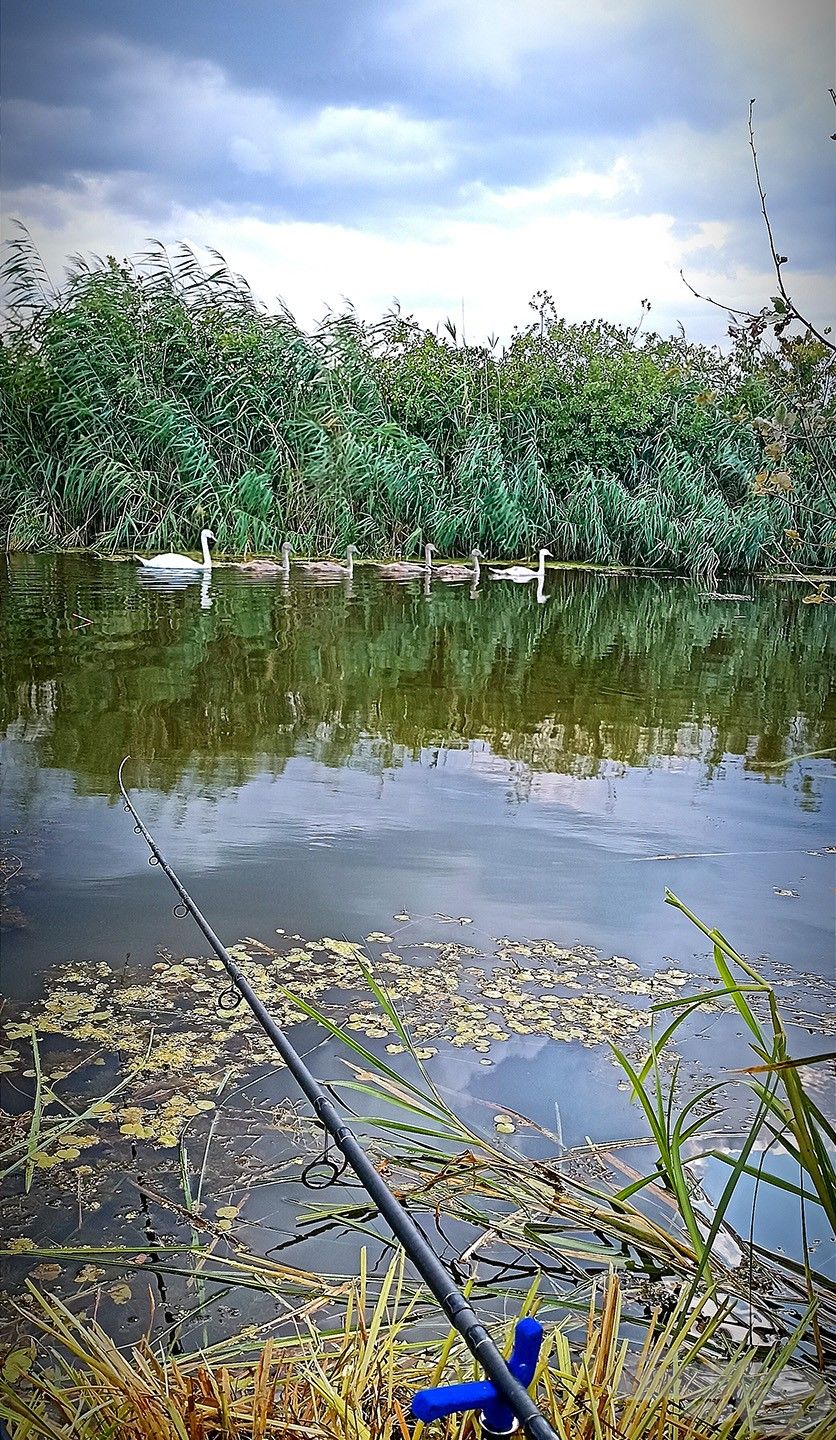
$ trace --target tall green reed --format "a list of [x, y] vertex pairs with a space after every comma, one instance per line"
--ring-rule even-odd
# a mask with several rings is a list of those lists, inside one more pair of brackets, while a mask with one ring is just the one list
[[330, 552], [354, 540], [364, 553], [402, 553], [430, 539], [448, 553], [466, 553], [474, 544], [498, 557], [531, 552], [544, 542], [563, 559], [685, 572], [711, 583], [719, 573], [832, 564], [836, 517], [824, 477], [833, 470], [832, 361], [814, 356], [805, 369], [803, 404], [820, 416], [815, 454], [796, 436], [786, 396], [802, 382], [749, 348], [724, 355], [701, 346], [595, 322], [572, 326], [547, 310], [500, 352], [431, 334], [398, 314], [364, 325], [352, 311], [329, 315], [309, 334], [286, 311], [267, 313], [217, 254], [204, 266], [187, 246], [171, 252], [156, 244], [133, 262], [73, 259], [61, 291], [53, 288], [29, 239], [23, 232], [7, 246], [4, 279], [11, 306], [0, 349], [0, 524], [7, 549], [95, 545], [105, 550], [190, 544], [205, 522], [228, 552], [275, 549], [286, 537], [298, 549]]

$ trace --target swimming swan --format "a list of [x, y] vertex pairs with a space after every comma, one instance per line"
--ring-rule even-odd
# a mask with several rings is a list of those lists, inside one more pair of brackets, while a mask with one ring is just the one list
[[480, 559], [484, 558], [481, 551], [475, 549], [470, 552], [470, 566], [462, 563], [434, 566], [432, 572], [433, 577], [445, 582], [458, 582], [471, 580], [474, 585], [478, 584], [480, 576]]
[[428, 574], [432, 567], [432, 557], [437, 548], [431, 543], [427, 543], [424, 548], [424, 563], [406, 561], [378, 564], [377, 569], [381, 578], [402, 579], [417, 577]]
[[288, 578], [290, 574], [290, 559], [291, 547], [289, 542], [284, 542], [281, 548], [281, 564], [273, 559], [261, 558], [255, 558], [247, 562], [242, 562], [238, 568], [246, 572], [254, 574], [275, 574], [280, 573]]
[[162, 570], [197, 571], [210, 571], [212, 567], [212, 562], [209, 550], [209, 541], [214, 542], [216, 537], [210, 529], [203, 529], [200, 534], [200, 543], [203, 555], [203, 560], [199, 562], [187, 556], [176, 553], [169, 552], [146, 559], [140, 556], [134, 556], [144, 569]]
[[527, 582], [531, 580], [537, 580], [538, 584], [542, 586], [545, 576], [545, 557], [550, 556], [552, 552], [544, 547], [539, 550], [539, 566], [536, 570], [526, 566], [516, 565], [498, 570], [491, 569], [490, 574], [493, 579], [509, 580], [518, 583]]
[[346, 556], [346, 564], [332, 561], [296, 561], [297, 566], [309, 573], [315, 575], [340, 577], [344, 576], [349, 578], [353, 577], [353, 563], [357, 548], [353, 543], [347, 547]]

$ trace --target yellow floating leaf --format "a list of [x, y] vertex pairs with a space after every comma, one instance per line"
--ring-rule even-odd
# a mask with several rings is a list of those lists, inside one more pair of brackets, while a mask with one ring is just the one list
[[2, 1372], [3, 1378], [8, 1384], [12, 1385], [23, 1376], [29, 1372], [35, 1359], [36, 1349], [34, 1342], [30, 1342], [10, 1352], [5, 1359]]
[[61, 1272], [61, 1266], [57, 1264], [44, 1263], [35, 1267], [30, 1273], [30, 1277], [41, 1282], [47, 1282], [56, 1278]]
[[105, 1274], [105, 1270], [92, 1264], [84, 1264], [74, 1278], [74, 1283], [79, 1285], [94, 1284]]

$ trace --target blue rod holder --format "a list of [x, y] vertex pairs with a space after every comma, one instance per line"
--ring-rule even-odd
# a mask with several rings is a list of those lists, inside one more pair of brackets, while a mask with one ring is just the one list
[[[518, 1427], [513, 1413], [507, 1404], [498, 1394], [493, 1384], [486, 1380], [425, 1389], [416, 1393], [411, 1403], [412, 1417], [425, 1423], [464, 1411], [479, 1410], [483, 1434], [498, 1436], [508, 1435]], [[512, 1352], [508, 1362], [509, 1371], [527, 1388], [533, 1382], [543, 1338], [543, 1328], [534, 1317], [525, 1317], [516, 1323]]]

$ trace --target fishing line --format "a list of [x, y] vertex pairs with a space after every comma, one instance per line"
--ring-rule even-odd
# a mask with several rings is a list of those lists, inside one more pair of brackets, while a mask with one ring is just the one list
[[163, 870], [224, 967], [232, 986], [246, 1003], [308, 1099], [317, 1117], [356, 1175], [449, 1320], [491, 1382], [497, 1394], [532, 1440], [559, 1440], [554, 1431], [531, 1397], [525, 1385], [516, 1377], [490, 1335], [407, 1210], [387, 1186], [323, 1085], [314, 1077], [278, 1023], [273, 1018], [165, 858], [127, 794], [122, 776], [129, 755], [119, 763], [118, 782], [125, 807], [135, 821], [135, 833], [140, 834], [152, 852], [148, 863]]

